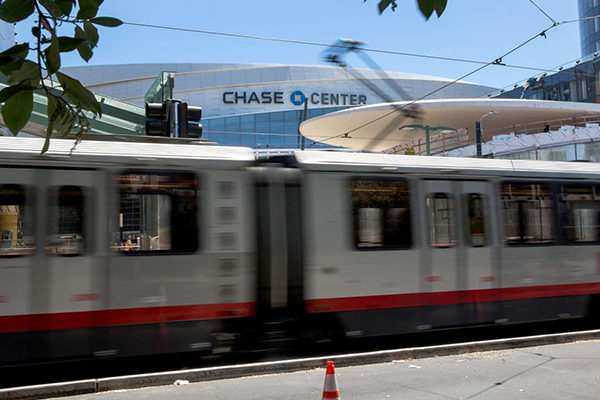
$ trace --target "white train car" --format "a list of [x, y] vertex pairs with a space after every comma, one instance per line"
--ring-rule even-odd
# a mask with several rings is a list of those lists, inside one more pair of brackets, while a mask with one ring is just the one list
[[41, 139], [0, 137], [0, 230], [2, 234], [0, 249], [0, 363], [105, 355], [127, 355], [196, 350], [216, 346], [218, 335], [227, 331], [229, 325], [255, 314], [255, 232], [253, 180], [248, 177], [255, 157], [250, 149], [193, 145], [82, 141], [72, 152], [73, 141], [53, 139], [49, 151], [40, 157]]
[[481, 324], [509, 323], [579, 317], [597, 309], [600, 290], [600, 164], [549, 162], [312, 152], [296, 152], [296, 162], [303, 172], [303, 184], [306, 314], [322, 329], [335, 329], [339, 335], [354, 336], [390, 334], [409, 331]]

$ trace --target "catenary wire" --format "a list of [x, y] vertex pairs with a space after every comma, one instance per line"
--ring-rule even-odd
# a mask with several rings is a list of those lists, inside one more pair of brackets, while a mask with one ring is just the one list
[[[558, 69], [557, 72], [566, 74], [570, 75], [574, 75], [588, 77], [595, 77], [595, 75], [591, 74], [582, 73], [576, 72], [562, 71], [559, 69], [580, 59], [579, 57], [552, 68], [555, 70]], [[497, 92], [501, 90], [507, 89], [519, 84], [524, 81], [528, 80], [530, 77], [522, 79], [494, 90], [484, 94], [479, 97], [485, 97]], [[552, 70], [548, 70], [549, 73]], [[539, 74], [540, 76], [543, 74]]]
[[[309, 41], [250, 35], [227, 32], [223, 32], [179, 27], [151, 24], [140, 23], [125, 21], [122, 24], [133, 26], [157, 29], [170, 30], [184, 32], [221, 36], [248, 39], [294, 44], [331, 48], [332, 47], [347, 48], [341, 45], [338, 46], [324, 43]], [[382, 54], [397, 55], [411, 57], [431, 59], [445, 61], [457, 62], [486, 65], [486, 61], [422, 54], [380, 49], [362, 48], [362, 51]], [[496, 65], [510, 68], [530, 70], [541, 72], [546, 72], [546, 69], [519, 65], [501, 63]]]
[[532, 0], [529, 0], [531, 4], [532, 4], [542, 13], [549, 19], [552, 21], [550, 22], [556, 23], [556, 20], [555, 20], [547, 13]]

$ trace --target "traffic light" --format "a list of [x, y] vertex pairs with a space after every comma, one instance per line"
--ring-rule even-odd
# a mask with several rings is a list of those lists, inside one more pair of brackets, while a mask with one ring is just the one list
[[170, 121], [171, 113], [171, 100], [167, 100], [162, 103], [146, 103], [146, 107], [145, 111], [146, 115], [146, 135], [151, 136], [157, 136], [170, 137], [171, 135]]
[[182, 102], [177, 104], [179, 133], [178, 137], [183, 138], [200, 138], [202, 135], [202, 124], [200, 124], [202, 113], [202, 108], [195, 106], [188, 106], [187, 103]]

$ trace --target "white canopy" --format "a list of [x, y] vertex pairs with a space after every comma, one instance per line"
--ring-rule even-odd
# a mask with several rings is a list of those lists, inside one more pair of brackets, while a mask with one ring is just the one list
[[301, 134], [307, 138], [315, 141], [358, 150], [382, 151], [397, 145], [425, 137], [424, 129], [400, 129], [409, 125], [428, 125], [432, 127], [443, 126], [455, 129], [466, 128], [471, 132], [475, 132], [475, 122], [492, 110], [497, 113], [486, 116], [483, 122], [484, 131], [535, 122], [587, 116], [600, 113], [600, 104], [536, 100], [502, 99], [442, 99], [438, 100], [424, 100], [416, 102], [420, 111], [419, 119], [405, 117], [400, 109], [411, 102], [384, 103], [353, 108], [312, 118], [301, 124], [300, 128]]

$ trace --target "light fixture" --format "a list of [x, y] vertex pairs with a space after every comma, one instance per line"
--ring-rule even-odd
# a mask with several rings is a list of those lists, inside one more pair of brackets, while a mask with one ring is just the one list
[[559, 71], [562, 71], [563, 69], [562, 65], [560, 68], [559, 66]]
[[580, 62], [580, 60], [578, 60], [577, 59], [576, 64], [579, 64]]

